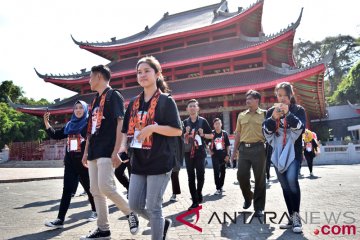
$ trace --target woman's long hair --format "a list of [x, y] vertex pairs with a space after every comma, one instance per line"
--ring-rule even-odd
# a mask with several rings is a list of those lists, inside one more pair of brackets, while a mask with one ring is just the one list
[[147, 56], [142, 58], [137, 62], [136, 69], [137, 71], [139, 66], [142, 63], [147, 63], [153, 70], [154, 68], [155, 73], [160, 73], [159, 76], [156, 81], [156, 86], [164, 93], [166, 93], [171, 92], [171, 91], [166, 83], [162, 74], [162, 70], [161, 66], [159, 62], [155, 57], [151, 56]]
[[288, 96], [290, 100], [290, 104], [296, 104], [296, 100], [294, 96], [293, 86], [288, 82], [284, 82], [277, 84], [275, 88], [275, 94], [276, 96], [279, 89], [284, 89], [284, 92], [285, 90], [287, 96]]

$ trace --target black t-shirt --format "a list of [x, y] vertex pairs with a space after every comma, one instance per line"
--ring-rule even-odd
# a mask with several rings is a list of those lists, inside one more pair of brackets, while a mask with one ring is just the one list
[[[105, 101], [103, 113], [103, 118], [101, 122], [101, 126], [99, 130], [94, 134], [93, 132], [91, 135], [88, 151], [88, 160], [93, 160], [104, 157], [106, 158], [110, 158], [115, 146], [116, 138], [116, 131], [118, 118], [124, 118], [124, 101], [122, 95], [117, 91], [113, 91], [109, 101]], [[93, 120], [93, 128], [94, 126], [94, 121], [96, 118], [96, 114], [100, 103], [101, 97], [97, 93], [97, 97], [93, 107], [90, 115]], [[103, 94], [106, 94], [107, 90], [105, 90]]]
[[[133, 154], [131, 159], [132, 173], [143, 175], [156, 175], [168, 172], [175, 166], [175, 152], [171, 150], [171, 147], [169, 139], [172, 138], [155, 133], [153, 133], [152, 145], [151, 150], [132, 148]], [[163, 116], [160, 116], [161, 112], [158, 104], [155, 109], [155, 115], [154, 120], [157, 124], [182, 129], [179, 113], [174, 99], [170, 96], [165, 96], [167, 97], [164, 109], [162, 108]], [[128, 129], [132, 104], [129, 104], [125, 114], [122, 132], [126, 134]], [[139, 104], [140, 108], [138, 114], [141, 115], [143, 111], [144, 117], [150, 105], [151, 99], [147, 102], [144, 103], [144, 99], [142, 97]]]
[[[183, 122], [184, 126], [183, 133], [187, 132], [186, 131], [186, 127], [189, 126], [190, 126], [190, 134], [194, 128], [195, 130], [195, 135], [198, 134], [198, 129], [201, 128], [203, 129], [203, 133], [205, 134], [209, 134], [212, 133], [211, 127], [210, 126], [208, 122], [205, 118], [198, 116], [198, 117], [195, 122], [192, 122], [190, 118], [190, 117], [184, 120]], [[202, 144], [196, 151], [206, 152], [205, 151], [205, 149], [206, 141], [204, 137], [201, 137]], [[200, 117], [203, 120], [199, 121]]]
[[[84, 152], [86, 141], [85, 141], [87, 133], [87, 124], [81, 131], [80, 133], [82, 137], [84, 140], [81, 144], [81, 152], [78, 152], [68, 151], [68, 146], [66, 143], [65, 156], [65, 161], [70, 161], [75, 159], [81, 161]], [[64, 133], [64, 131], [65, 127], [56, 130], [51, 127], [47, 129], [46, 130], [46, 131], [49, 137], [53, 139], [60, 140], [68, 137], [68, 135]]]
[[[213, 151], [215, 156], [219, 157], [223, 157], [225, 158], [227, 154], [227, 152], [226, 148], [231, 145], [230, 144], [230, 143], [227, 132], [223, 130], [219, 133], [218, 133], [214, 130], [213, 132], [214, 136], [214, 140], [213, 138], [214, 144], [212, 150]], [[222, 148], [222, 144], [224, 140], [224, 142], [225, 147], [221, 150], [216, 150]], [[218, 144], [218, 148], [216, 147]]]

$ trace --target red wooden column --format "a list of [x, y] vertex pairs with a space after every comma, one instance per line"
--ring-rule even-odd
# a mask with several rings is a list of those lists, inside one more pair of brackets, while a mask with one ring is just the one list
[[232, 129], [231, 133], [232, 135], [235, 130], [236, 128], [237, 119], [237, 115], [235, 111], [232, 111], [231, 114], [232, 125]]

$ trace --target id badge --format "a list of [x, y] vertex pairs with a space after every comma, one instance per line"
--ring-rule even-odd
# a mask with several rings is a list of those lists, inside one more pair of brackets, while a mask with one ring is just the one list
[[78, 143], [77, 139], [70, 139], [70, 151], [77, 151], [78, 149]]
[[140, 131], [136, 129], [135, 128], [134, 136], [132, 141], [130, 145], [131, 148], [136, 148], [141, 149], [142, 147], [142, 141], [138, 141], [137, 138], [138, 134], [139, 136]]
[[307, 152], [311, 152], [312, 150], [312, 148], [311, 143], [307, 143], [306, 146], [306, 150]]
[[222, 143], [223, 142], [219, 142], [215, 143], [216, 150], [223, 150]]
[[202, 145], [202, 141], [200, 136], [197, 134], [195, 137], [196, 142], [197, 140], [198, 146], [200, 146]]

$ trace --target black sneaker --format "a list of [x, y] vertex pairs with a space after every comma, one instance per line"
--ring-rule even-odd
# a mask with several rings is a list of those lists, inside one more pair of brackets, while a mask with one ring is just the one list
[[294, 233], [301, 233], [302, 231], [302, 227], [301, 220], [300, 216], [298, 212], [294, 212], [292, 217], [293, 222], [292, 229]]
[[103, 231], [98, 228], [97, 229], [85, 236], [80, 237], [80, 240], [90, 240], [94, 239], [109, 240], [111, 235], [110, 230], [104, 231]]
[[163, 235], [163, 240], [166, 240], [167, 233], [172, 224], [172, 220], [167, 218], [165, 218], [164, 230]]
[[188, 208], [188, 212], [189, 211], [198, 207], [200, 205], [198, 203], [194, 203]]
[[130, 230], [131, 234], [135, 235], [136, 234], [138, 233], [139, 229], [139, 221], [137, 215], [134, 213], [132, 212], [127, 216]]
[[63, 224], [63, 220], [57, 218], [57, 219], [54, 220], [49, 222], [45, 222], [45, 226], [55, 229], [60, 229], [64, 227]]

